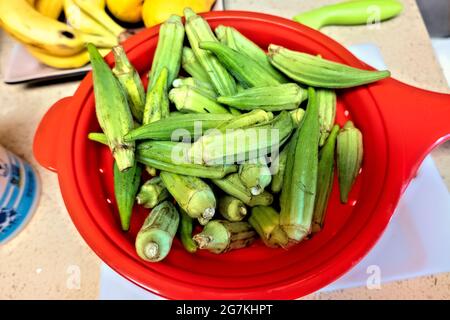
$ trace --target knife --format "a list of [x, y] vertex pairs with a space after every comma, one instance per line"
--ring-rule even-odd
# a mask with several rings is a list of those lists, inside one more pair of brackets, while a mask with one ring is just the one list
[[334, 25], [362, 25], [370, 23], [372, 21], [383, 21], [397, 16], [403, 9], [402, 3], [397, 0], [354, 0], [331, 5], [325, 6], [306, 12], [296, 15], [293, 20], [315, 29], [319, 29], [325, 26]]

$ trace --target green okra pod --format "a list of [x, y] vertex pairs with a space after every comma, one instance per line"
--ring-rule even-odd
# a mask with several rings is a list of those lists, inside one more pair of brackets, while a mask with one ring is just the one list
[[266, 112], [260, 109], [256, 109], [247, 113], [239, 115], [229, 120], [224, 122], [215, 128], [224, 131], [228, 129], [236, 129], [249, 127], [257, 124], [266, 123], [273, 120], [273, 114], [270, 112]]
[[208, 83], [211, 81], [207, 73], [195, 56], [194, 53], [191, 48], [187, 47], [183, 47], [182, 58], [182, 66], [185, 71], [195, 79], [199, 80], [200, 81]]
[[138, 161], [146, 165], [161, 170], [181, 174], [205, 178], [221, 178], [229, 173], [237, 172], [237, 165], [228, 165], [206, 166], [188, 162], [185, 156], [185, 153], [189, 144], [184, 144], [179, 142], [165, 141], [147, 141], [138, 145], [136, 157]]
[[133, 116], [137, 121], [142, 122], [145, 103], [145, 91], [139, 75], [128, 59], [122, 46], [119, 45], [112, 48], [115, 60], [115, 65], [112, 70], [114, 74], [119, 81], [127, 96], [129, 106]]
[[144, 206], [146, 208], [153, 208], [160, 203], [170, 197], [170, 195], [163, 183], [160, 177], [153, 177], [145, 182], [141, 187], [136, 197], [137, 204]]
[[281, 83], [287, 82], [287, 79], [277, 70], [272, 66], [265, 52], [257, 45], [239, 32], [235, 28], [227, 26], [227, 27], [221, 25], [215, 28], [215, 32], [221, 43], [228, 45], [230, 48], [235, 50], [245, 55], [259, 64], [269, 73]]
[[206, 72], [217, 93], [221, 95], [233, 95], [236, 91], [236, 85], [233, 78], [212, 53], [199, 47], [199, 42], [208, 41], [215, 43], [219, 43], [207, 22], [202, 17], [198, 15], [190, 8], [185, 8], [184, 11], [186, 22], [185, 27], [187, 36], [193, 52], [195, 56]]
[[213, 253], [220, 254], [231, 250], [243, 248], [249, 246], [255, 239], [256, 234], [251, 225], [246, 222], [231, 222], [223, 220], [215, 220], [209, 222], [204, 228], [202, 232], [194, 235], [193, 240], [196, 242], [199, 249], [205, 249]]
[[217, 102], [234, 107], [241, 110], [246, 110], [261, 109], [267, 111], [276, 111], [297, 109], [301, 102], [307, 99], [307, 92], [308, 91], [294, 83], [288, 83], [272, 86], [256, 87], [243, 90], [232, 96], [221, 96], [217, 98]]
[[180, 239], [185, 250], [191, 253], [195, 253], [197, 250], [197, 245], [194, 240], [193, 242], [192, 236], [193, 228], [193, 220], [184, 210], [180, 208], [179, 210], [180, 214], [180, 218], [179, 229]]
[[293, 51], [276, 45], [271, 44], [269, 47], [269, 59], [272, 64], [290, 78], [300, 83], [310, 86], [322, 88], [347, 88], [367, 84], [389, 77], [390, 71], [372, 71], [355, 68], [342, 64], [327, 60], [317, 56], [305, 53]]
[[310, 233], [317, 189], [318, 153], [320, 133], [318, 114], [318, 108], [314, 89], [309, 87], [308, 92], [309, 98], [305, 116], [302, 125], [297, 130], [289, 145], [289, 154], [287, 162], [280, 201], [281, 212], [280, 213], [280, 224], [282, 228], [293, 242], [298, 242], [302, 240]]
[[163, 67], [159, 73], [156, 81], [152, 87], [148, 86], [147, 94], [143, 117], [143, 121], [142, 121], [144, 125], [150, 123], [160, 120], [160, 119], [168, 117], [169, 111], [169, 102], [167, 92], [167, 82], [168, 72], [167, 68]]
[[314, 208], [313, 219], [312, 232], [315, 233], [321, 230], [323, 227], [326, 211], [332, 189], [334, 179], [335, 157], [335, 149], [337, 137], [339, 130], [339, 126], [335, 125], [332, 129], [330, 134], [327, 139], [319, 154], [318, 172], [317, 189], [317, 195]]
[[95, 108], [98, 121], [107, 138], [108, 144], [116, 161], [119, 170], [124, 171], [130, 168], [135, 164], [134, 154], [135, 142], [126, 142], [123, 138], [134, 126], [133, 120], [126, 95], [119, 82], [94, 45], [89, 43], [87, 45], [92, 67], [95, 101]]
[[215, 99], [210, 96], [206, 94], [201, 90], [197, 88], [189, 86], [181, 86], [183, 87], [174, 88], [170, 90], [169, 94], [169, 98], [175, 105], [177, 109], [182, 112], [199, 113], [210, 113], [225, 114], [229, 112], [225, 107], [218, 103], [217, 103]]
[[237, 171], [237, 166], [233, 165], [226, 165], [208, 166], [192, 164], [181, 165], [170, 162], [166, 162], [158, 160], [142, 155], [138, 152], [137, 157], [137, 161], [145, 165], [150, 166], [156, 169], [173, 173], [177, 174], [181, 174], [188, 175], [201, 178], [218, 179], [222, 178], [228, 174], [233, 173]]
[[[271, 86], [280, 84], [280, 81], [275, 78], [257, 63], [246, 56], [216, 41], [202, 41], [199, 45], [201, 49], [211, 51], [218, 59], [231, 73], [238, 80], [246, 87]], [[236, 91], [226, 94], [219, 92], [220, 96], [228, 96], [233, 95]]]
[[149, 73], [148, 91], [155, 85], [161, 71], [165, 68], [167, 69], [167, 87], [172, 84], [173, 80], [177, 77], [180, 69], [184, 37], [184, 27], [180, 16], [175, 15], [171, 15], [165, 22], [160, 25], [159, 36], [157, 47], [153, 59], [151, 70]]
[[319, 145], [323, 146], [326, 140], [332, 129], [335, 122], [336, 110], [336, 94], [333, 90], [321, 89], [316, 90], [316, 96], [318, 107], [319, 116], [320, 134], [321, 132], [320, 138]]
[[341, 203], [348, 203], [348, 196], [357, 177], [360, 171], [363, 157], [363, 140], [361, 131], [354, 126], [353, 122], [348, 121], [340, 131], [337, 137], [337, 163]]
[[250, 207], [256, 206], [260, 205], [265, 206], [271, 205], [273, 201], [273, 197], [269, 192], [264, 191], [258, 195], [253, 195], [250, 191], [242, 182], [239, 177], [238, 173], [234, 173], [228, 175], [223, 178], [219, 179], [212, 179], [212, 182], [217, 186], [223, 191], [229, 195], [234, 197], [240, 200]]
[[224, 133], [216, 132], [209, 134], [203, 136], [194, 143], [192, 145], [189, 151], [189, 158], [195, 163], [202, 163], [210, 165], [217, 164], [227, 164], [237, 162], [241, 162], [258, 158], [266, 155], [279, 147], [289, 136], [293, 129], [293, 125], [291, 117], [288, 112], [283, 111], [269, 123], [242, 129], [228, 130]]
[[216, 204], [216, 200], [212, 189], [204, 181], [197, 177], [181, 175], [162, 171], [160, 174], [162, 180], [167, 189], [177, 202], [180, 207], [192, 218], [202, 218], [209, 220], [214, 216]]
[[251, 217], [250, 215], [249, 221], [250, 225], [254, 228], [266, 246], [275, 248], [280, 246], [285, 247], [289, 244], [289, 239], [285, 233], [280, 226], [280, 218], [278, 213], [272, 207], [264, 206], [257, 206], [252, 208]]
[[185, 113], [175, 114], [172, 112], [170, 117], [141, 126], [130, 131], [125, 137], [125, 141], [130, 141], [147, 139], [156, 140], [170, 140], [173, 138], [179, 139], [179, 136], [173, 136], [177, 131], [181, 133], [185, 132], [189, 137], [194, 138], [195, 135], [202, 135], [205, 131], [216, 127], [225, 122], [234, 118], [231, 114], [210, 114], [206, 113], [202, 114], [183, 114]]
[[265, 159], [265, 158], [254, 161], [250, 161], [242, 164], [239, 167], [238, 175], [242, 182], [250, 191], [252, 195], [256, 195], [261, 194], [264, 190], [270, 183], [272, 179], [271, 171], [270, 170]]
[[163, 260], [167, 256], [170, 251], [174, 237], [178, 228], [179, 220], [179, 214], [173, 204], [168, 201], [164, 201], [153, 209], [149, 215], [148, 215], [136, 237], [135, 244], [136, 251], [140, 258], [150, 262], [155, 262]]
[[244, 203], [240, 200], [232, 196], [226, 195], [220, 197], [218, 203], [218, 209], [220, 214], [226, 219], [233, 222], [243, 220], [247, 213], [247, 209]]
[[122, 173], [114, 162], [114, 191], [118, 209], [122, 228], [122, 230], [126, 231], [129, 229], [133, 207], [135, 201], [135, 197], [138, 190], [141, 178], [141, 169], [139, 165], [135, 164], [130, 168]]

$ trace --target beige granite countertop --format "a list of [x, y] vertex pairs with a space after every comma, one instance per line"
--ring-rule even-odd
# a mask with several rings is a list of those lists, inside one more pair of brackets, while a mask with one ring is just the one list
[[[50, 105], [62, 97], [73, 94], [79, 82], [48, 83], [44, 85], [8, 85], [0, 82], [0, 144], [32, 163], [39, 172], [43, 190], [38, 210], [26, 228], [15, 238], [0, 248], [0, 299], [94, 299], [98, 297], [99, 285], [100, 260], [88, 247], [77, 232], [68, 215], [60, 194], [56, 175], [39, 167], [33, 158], [31, 147], [36, 127]], [[449, 92], [448, 87], [432, 50], [428, 35], [414, 0], [401, 0], [405, 5], [405, 10], [398, 18], [384, 23], [377, 29], [370, 29], [365, 26], [355, 27], [329, 27], [321, 30], [345, 45], [372, 42], [380, 47], [386, 63], [396, 78], [410, 84], [431, 90]], [[450, 273], [384, 284], [377, 290], [362, 288], [347, 289], [329, 293], [319, 293], [310, 295], [305, 299], [450, 299]], [[227, 2], [227, 9], [243, 9], [265, 12], [290, 18], [296, 13], [326, 4], [339, 2], [335, 0], [310, 0], [294, 1], [259, 0], [245, 1], [233, 0]], [[450, 186], [450, 144], [445, 144], [433, 152], [433, 157], [447, 186]], [[4, 72], [3, 66], [7, 60], [12, 41], [0, 31], [0, 79]], [[75, 279], [80, 279], [79, 287]]]

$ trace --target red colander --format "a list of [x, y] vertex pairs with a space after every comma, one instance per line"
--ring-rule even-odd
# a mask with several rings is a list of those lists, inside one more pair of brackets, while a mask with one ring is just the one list
[[[136, 207], [128, 234], [121, 231], [113, 193], [112, 159], [108, 149], [87, 139], [88, 132], [100, 131], [95, 115], [92, 76], [88, 74], [73, 96], [64, 98], [54, 104], [42, 120], [36, 133], [34, 144], [34, 155], [42, 166], [57, 172], [62, 194], [70, 216], [84, 239], [103, 261], [123, 276], [140, 286], [164, 297], [175, 299], [285, 299], [296, 298], [313, 292], [330, 283], [346, 272], [368, 253], [388, 224], [400, 197], [424, 158], [432, 149], [450, 136], [450, 95], [439, 94], [412, 87], [390, 78], [371, 85], [338, 92], [338, 121], [341, 125], [350, 117], [363, 132], [365, 153], [362, 172], [351, 194], [349, 205], [340, 205], [336, 182], [330, 200], [324, 231], [288, 250], [267, 248], [259, 242], [248, 248], [218, 255], [200, 251], [193, 255], [186, 252], [177, 239], [168, 257], [161, 263], [149, 263], [137, 258], [134, 247], [134, 238], [148, 212]], [[234, 27], [264, 48], [273, 43], [292, 49], [321, 55], [325, 58], [360, 68], [369, 68], [338, 43], [319, 32], [286, 19], [259, 13], [225, 11], [208, 13], [204, 15], [212, 27], [222, 24]], [[143, 77], [150, 68], [153, 54], [157, 43], [159, 26], [140, 33], [127, 41], [124, 46], [130, 60]], [[109, 64], [114, 64], [110, 54], [106, 59]]]

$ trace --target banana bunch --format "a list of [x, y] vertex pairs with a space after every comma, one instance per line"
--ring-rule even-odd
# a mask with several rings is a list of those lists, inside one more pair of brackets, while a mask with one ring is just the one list
[[[81, 67], [89, 62], [89, 56], [85, 44], [91, 43], [98, 47], [102, 55], [109, 53], [111, 48], [119, 44], [127, 35], [127, 30], [116, 23], [105, 11], [105, 0], [16, 0], [12, 1], [0, 0], [0, 26], [13, 37], [24, 44], [29, 53], [42, 63], [52, 67], [61, 69]], [[57, 20], [64, 11], [66, 23]]]

